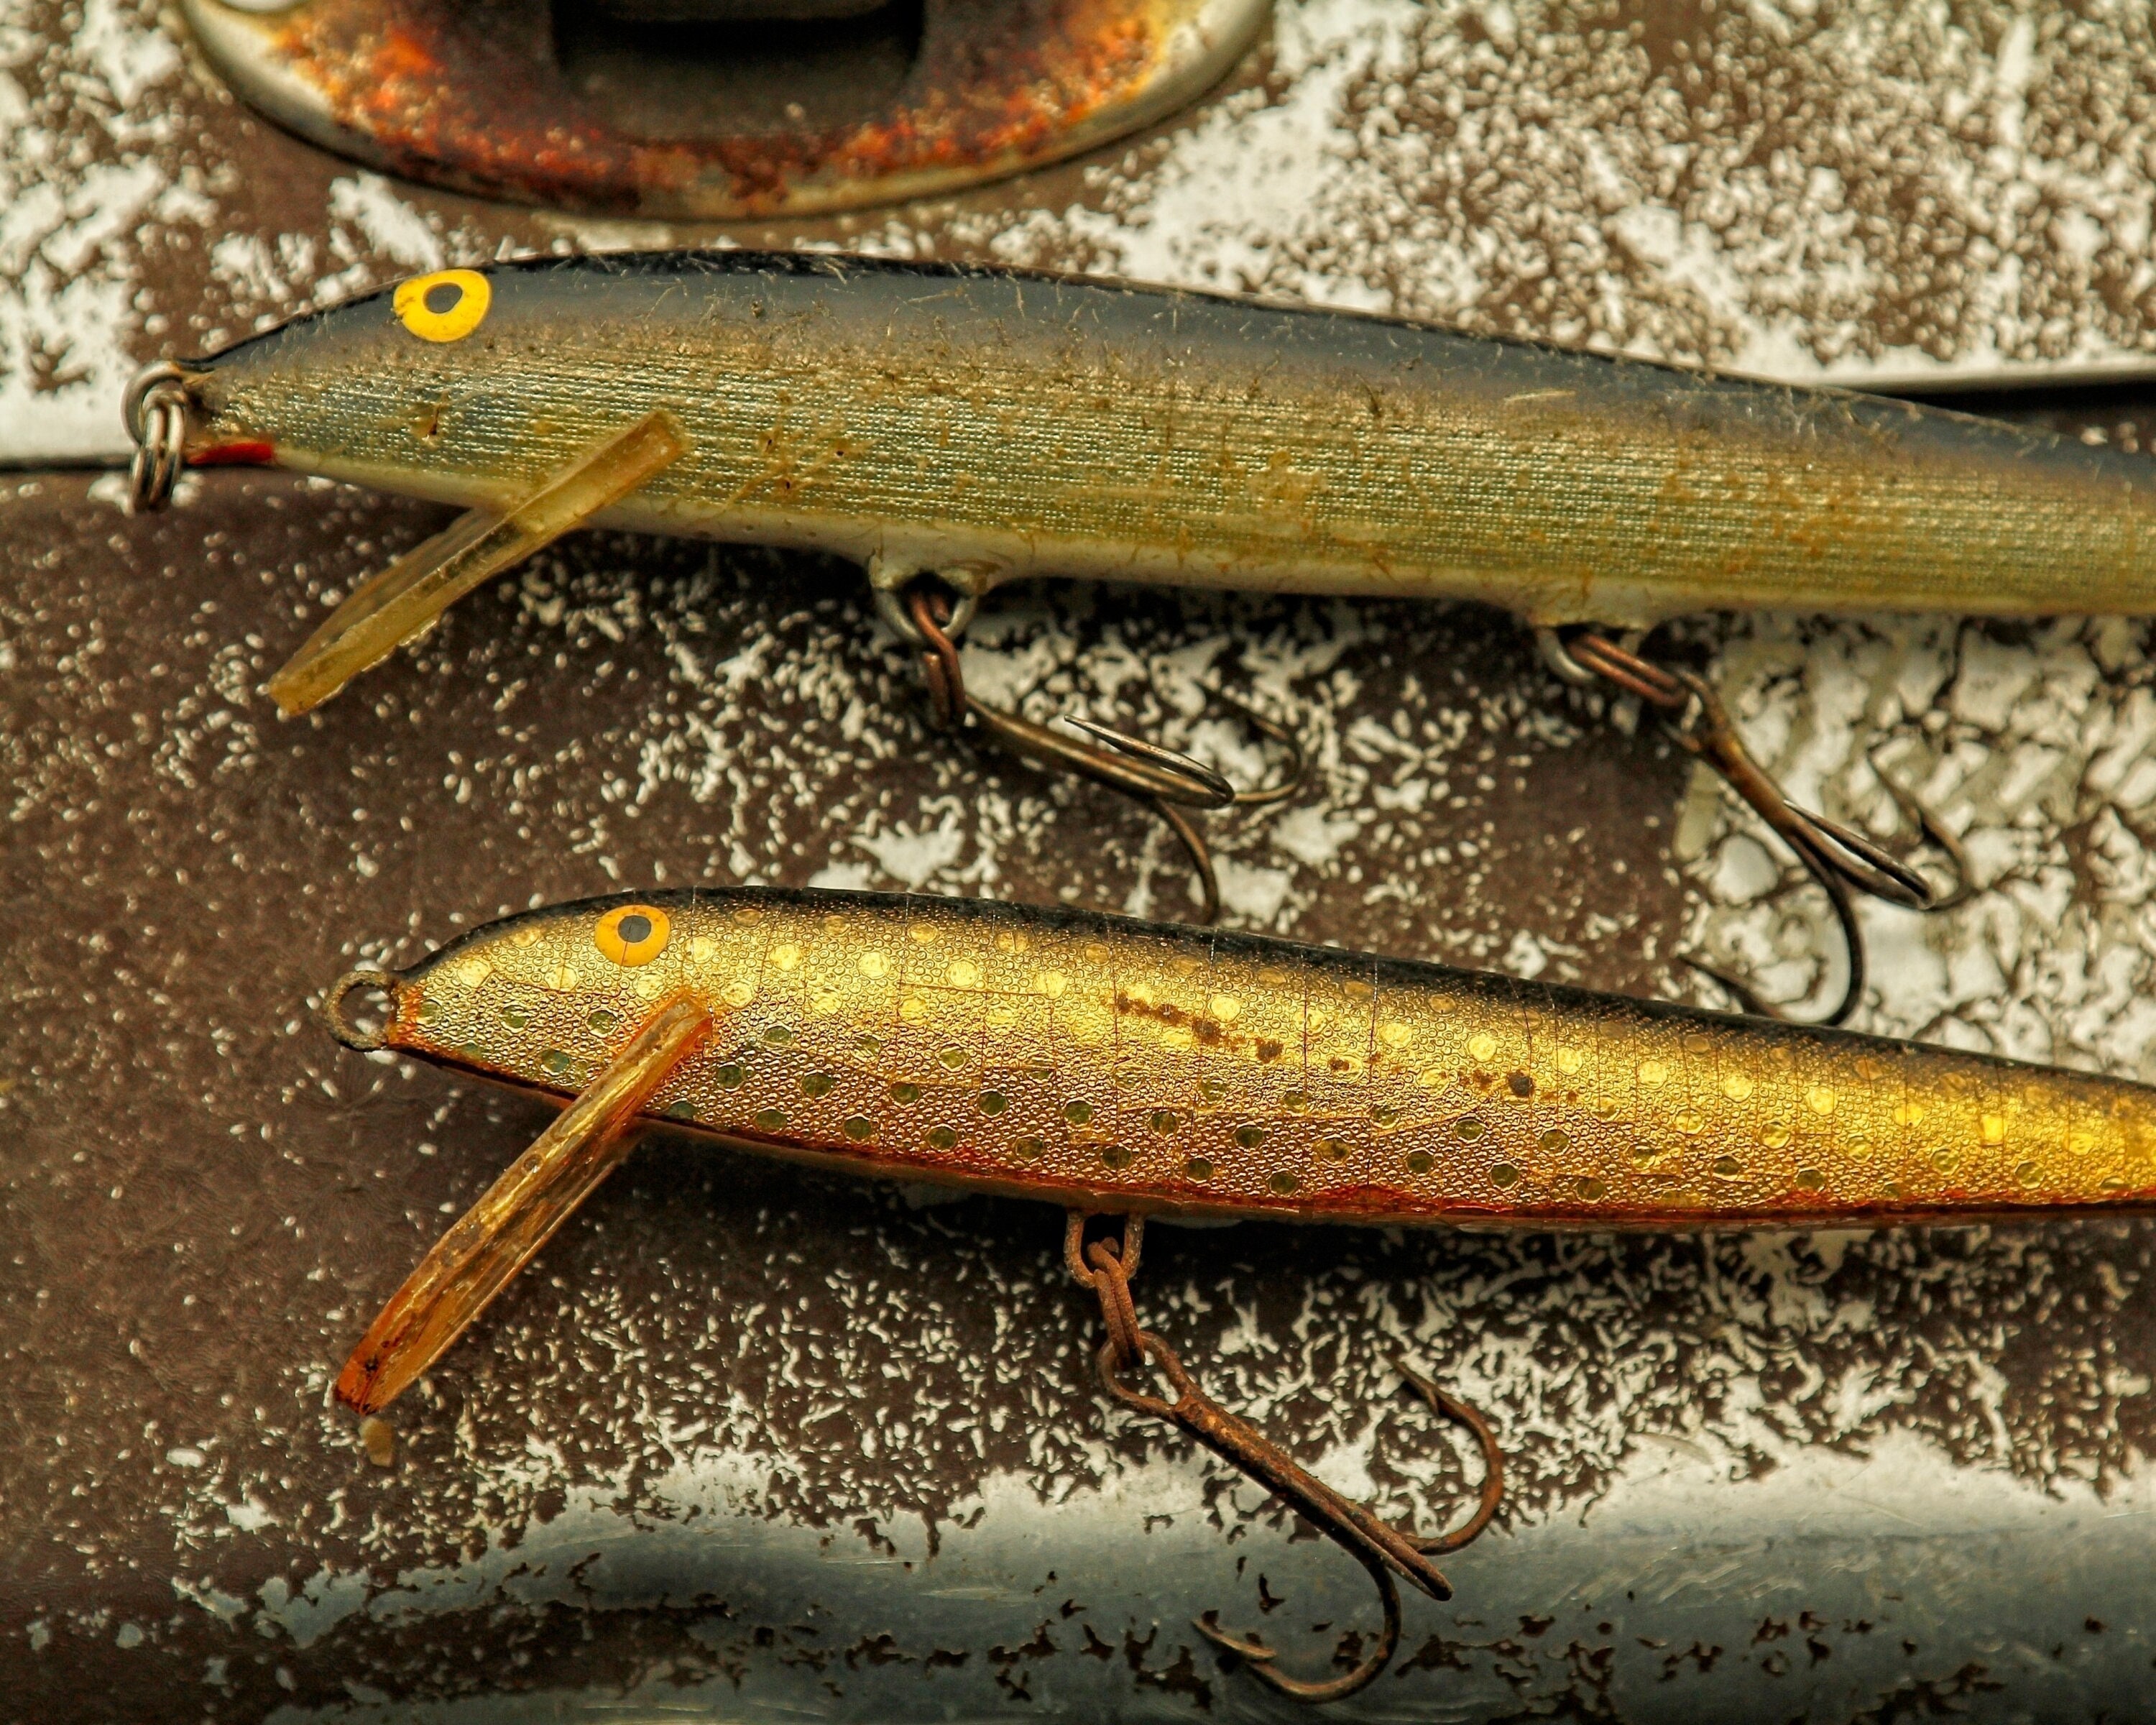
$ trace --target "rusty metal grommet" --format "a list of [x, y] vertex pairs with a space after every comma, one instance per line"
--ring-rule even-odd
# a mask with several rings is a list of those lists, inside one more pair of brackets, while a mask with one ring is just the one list
[[[1029, 0], [1023, 5], [933, 0], [901, 8], [841, 0], [767, 0], [700, 26], [721, 36], [727, 64], [789, 108], [783, 119], [744, 110], [724, 79], [664, 38], [651, 40], [633, 20], [538, 0], [182, 0], [196, 47], [238, 96], [310, 141], [399, 176], [471, 194], [594, 213], [693, 221], [791, 218], [945, 195], [1080, 154], [1158, 122], [1204, 95], [1234, 69], [1273, 15], [1272, 0]], [[784, 51], [759, 49], [757, 19], [792, 14], [801, 39]], [[619, 8], [656, 18], [670, 8]]]
[[[393, 1014], [403, 980], [394, 973], [372, 968], [357, 968], [339, 978], [326, 994], [321, 1009], [322, 1017], [336, 1041], [356, 1051], [372, 1052], [388, 1047], [387, 1019]], [[362, 1030], [346, 1014], [345, 1004], [348, 996], [363, 988], [373, 989], [388, 996], [390, 1008], [382, 1029], [372, 1032]]]

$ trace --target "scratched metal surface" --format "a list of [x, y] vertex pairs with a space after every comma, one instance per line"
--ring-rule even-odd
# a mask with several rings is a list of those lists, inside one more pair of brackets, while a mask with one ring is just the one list
[[[258, 684], [356, 578], [440, 522], [434, 511], [227, 472], [160, 521], [125, 521], [111, 481], [46, 474], [0, 492], [0, 1719], [1295, 1718], [1200, 1650], [1188, 1619], [1214, 1605], [1318, 1669], [1371, 1606], [1354, 1568], [1087, 1388], [1096, 1317], [1060, 1276], [1052, 1213], [825, 1180], [661, 1138], [649, 1142], [400, 1414], [395, 1466], [372, 1467], [326, 1394], [342, 1353], [428, 1241], [540, 1127], [535, 1105], [335, 1048], [310, 1018], [316, 992], [352, 962], [407, 960], [473, 921], [536, 899], [705, 878], [1058, 896], [1161, 915], [1188, 901], [1172, 852], [1134, 812], [941, 743], [846, 568], [619, 538], [581, 538], [463, 607], [429, 642], [312, 720], [280, 724]], [[2154, 1715], [2155, 1225], [1895, 1233], [1503, 1239], [1262, 1227], [1158, 1233], [1137, 1287], [1142, 1310], [1207, 1376], [1337, 1481], [1435, 1523], [1461, 1502], [1460, 1461], [1387, 1388], [1402, 1353], [1491, 1412], [1515, 1471], [1499, 1531], [1450, 1563], [1456, 1604], [1411, 1603], [1401, 1667], [1333, 1718], [2122, 1718]], [[852, 228], [852, 240], [1317, 294], [1534, 331], [1610, 328], [1668, 350], [1811, 364], [2132, 352], [2144, 235], [2134, 10], [1915, 13], [1894, 53], [1833, 59], [1891, 9], [1661, 10], [1634, 59], [1542, 48], [1536, 10], [1327, 4], [1284, 10], [1270, 67], [1204, 116], [1109, 162]], [[1074, 701], [1235, 760], [1238, 737], [1204, 713], [1209, 685], [1298, 715], [1320, 767], [1306, 800], [1221, 832], [1233, 924], [1669, 995], [1697, 988], [1672, 954], [1704, 947], [1793, 998], [1819, 984], [1813, 904], [1671, 751], [1569, 703], [1488, 614], [1039, 588], [998, 596], [968, 665], [976, 686], [1042, 716]], [[2156, 1079], [2156, 666], [2145, 628], [1762, 618], [1691, 629], [1759, 752], [1807, 800], [1892, 831], [1875, 755], [1966, 832], [1983, 891], [1947, 918], [1867, 912], [1878, 960], [1864, 1027]], [[100, 453], [132, 357], [497, 245], [648, 239], [393, 187], [301, 149], [226, 105], [141, 4], [18, 7], [2, 42], [0, 444], [18, 460]], [[1920, 170], [1846, 222], [1802, 155], [1684, 153], [1666, 90], [1697, 43], [1779, 28], [1845, 125], [1827, 134]], [[2128, 393], [2034, 412], [2138, 450], [2156, 405]], [[1607, 122], [1519, 129], [1554, 90]], [[1639, 218], [1601, 174], [1661, 184]], [[1911, 220], [1948, 186], [1960, 227]]]

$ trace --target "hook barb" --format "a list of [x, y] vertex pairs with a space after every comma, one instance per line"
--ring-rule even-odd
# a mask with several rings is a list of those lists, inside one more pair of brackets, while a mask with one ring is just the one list
[[[1232, 807], [1237, 794], [1234, 784], [1224, 775], [1184, 752], [1144, 740], [1078, 714], [1061, 714], [1060, 722], [1087, 734], [1119, 754], [1156, 766], [1171, 776], [1188, 780], [1188, 788], [1173, 799], [1191, 806], [1203, 808]], [[1166, 792], [1155, 792], [1155, 796], [1167, 798]]]
[[1503, 1455], [1492, 1427], [1478, 1409], [1413, 1370], [1404, 1360], [1396, 1360], [1394, 1367], [1409, 1389], [1428, 1405], [1433, 1413], [1466, 1428], [1476, 1438], [1483, 1465], [1483, 1480], [1475, 1512], [1458, 1527], [1438, 1536], [1408, 1536], [1424, 1554], [1451, 1553], [1472, 1543], [1486, 1529], [1501, 1504], [1504, 1488]]
[[[1476, 1509], [1459, 1528], [1429, 1537], [1393, 1527], [1301, 1467], [1260, 1431], [1204, 1396], [1178, 1357], [1158, 1335], [1138, 1327], [1128, 1286], [1142, 1238], [1142, 1219], [1131, 1218], [1122, 1238], [1086, 1239], [1086, 1214], [1073, 1210], [1067, 1220], [1064, 1255], [1074, 1276], [1098, 1297], [1108, 1335], [1096, 1360], [1101, 1383], [1112, 1397], [1132, 1409], [1172, 1424], [1279, 1498], [1362, 1564], [1378, 1592], [1383, 1619], [1380, 1632], [1349, 1671], [1331, 1679], [1304, 1681], [1279, 1671], [1276, 1651], [1221, 1628], [1216, 1611], [1194, 1620], [1194, 1625], [1212, 1645], [1245, 1661], [1255, 1677], [1279, 1693], [1310, 1703], [1339, 1700], [1368, 1685], [1389, 1665], [1401, 1635], [1398, 1577], [1439, 1602], [1452, 1598], [1451, 1585], [1430, 1558], [1469, 1544], [1487, 1527], [1503, 1496], [1502, 1461], [1494, 1434], [1479, 1413], [1402, 1364], [1398, 1368], [1408, 1387], [1438, 1414], [1466, 1426], [1476, 1435], [1485, 1465]], [[1142, 1362], [1150, 1363], [1174, 1392], [1172, 1399], [1147, 1394], [1127, 1383], [1123, 1374]]]
[[1953, 909], [1969, 901], [1975, 893], [1972, 866], [1963, 841], [1925, 802], [1882, 766], [1876, 749], [1867, 753], [1866, 761], [1904, 819], [1917, 830], [1919, 844], [1928, 842], [1946, 857], [1952, 883], [1943, 894], [1925, 883], [1929, 899], [1922, 907], [1933, 914]]
[[1275, 1662], [1279, 1652], [1259, 1640], [1238, 1636], [1221, 1627], [1218, 1610], [1209, 1610], [1193, 1621], [1193, 1627], [1217, 1649], [1238, 1656], [1253, 1677], [1280, 1694], [1308, 1704], [1322, 1704], [1347, 1698], [1367, 1686], [1386, 1670], [1397, 1650], [1401, 1633], [1401, 1607], [1398, 1587], [1389, 1569], [1367, 1553], [1349, 1548], [1372, 1579], [1379, 1596], [1383, 1615], [1380, 1631], [1350, 1670], [1329, 1680], [1296, 1679], [1281, 1671]]

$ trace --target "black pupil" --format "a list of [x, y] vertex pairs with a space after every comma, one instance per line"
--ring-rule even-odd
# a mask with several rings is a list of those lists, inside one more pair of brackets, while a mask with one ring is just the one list
[[424, 303], [429, 311], [437, 316], [446, 315], [459, 304], [465, 294], [461, 285], [453, 282], [441, 282], [430, 287], [424, 292]]
[[649, 918], [642, 915], [631, 915], [623, 918], [618, 925], [618, 935], [624, 944], [632, 946], [639, 944], [649, 937], [652, 932], [652, 923]]

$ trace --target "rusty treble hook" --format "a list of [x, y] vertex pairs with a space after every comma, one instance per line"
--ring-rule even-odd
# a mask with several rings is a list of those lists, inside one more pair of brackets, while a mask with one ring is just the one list
[[[1142, 1242], [1143, 1218], [1126, 1217], [1122, 1238], [1085, 1239], [1087, 1214], [1072, 1210], [1066, 1224], [1064, 1255], [1071, 1276], [1096, 1295], [1109, 1334], [1096, 1360], [1103, 1387], [1127, 1407], [1172, 1424], [1282, 1500], [1362, 1564], [1378, 1589], [1383, 1615], [1381, 1631], [1350, 1670], [1332, 1679], [1305, 1681], [1284, 1675], [1277, 1667], [1278, 1651], [1224, 1630], [1210, 1610], [1193, 1624], [1214, 1646], [1238, 1656], [1260, 1681], [1282, 1695], [1307, 1702], [1327, 1702], [1353, 1695], [1383, 1672], [1398, 1648], [1402, 1626], [1397, 1574], [1435, 1600], [1450, 1599], [1452, 1586], [1429, 1558], [1470, 1544], [1491, 1523], [1503, 1492], [1502, 1459], [1491, 1429], [1477, 1411], [1399, 1363], [1401, 1377], [1434, 1412], [1466, 1426], [1477, 1439], [1486, 1469], [1476, 1512], [1460, 1527], [1444, 1535], [1425, 1536], [1394, 1528], [1306, 1471], [1257, 1430], [1210, 1400], [1198, 1388], [1178, 1357], [1158, 1335], [1138, 1327], [1130, 1291]], [[1142, 1362], [1150, 1362], [1174, 1391], [1173, 1400], [1147, 1394], [1125, 1383], [1123, 1374]]]
[[[1827, 896], [1843, 938], [1848, 960], [1843, 991], [1835, 1008], [1816, 1023], [1836, 1026], [1849, 1016], [1863, 993], [1867, 957], [1851, 894], [1857, 891], [1907, 909], [1937, 912], [1963, 902], [1970, 894], [1967, 856], [1958, 841], [1915, 796], [1871, 762], [1902, 813], [1949, 861], [1955, 884], [1943, 895], [1911, 865], [1851, 827], [1789, 802], [1780, 787], [1749, 755], [1716, 690], [1692, 671], [1668, 669], [1641, 657], [1633, 648], [1590, 630], [1566, 639], [1545, 628], [1536, 632], [1544, 662], [1576, 688], [1607, 682], [1660, 711], [1677, 743], [1712, 768], [1788, 846]], [[1746, 983], [1694, 957], [1680, 954], [1684, 963], [1728, 991], [1743, 1011], [1789, 1021], [1787, 1014], [1762, 1000]]]
[[1306, 771], [1305, 756], [1291, 729], [1225, 696], [1215, 695], [1215, 701], [1288, 752], [1288, 771], [1279, 783], [1246, 791], [1190, 756], [1074, 715], [1063, 721], [1095, 740], [1087, 742], [983, 701], [965, 687], [955, 634], [972, 611], [969, 599], [954, 610], [941, 585], [922, 577], [898, 594], [878, 589], [879, 610], [899, 633], [921, 650], [921, 665], [939, 727], [957, 731], [968, 718], [1002, 748], [1036, 765], [1065, 771], [1133, 798], [1156, 813], [1180, 841], [1197, 875], [1202, 892], [1201, 924], [1213, 922], [1221, 908], [1217, 875], [1209, 846], [1186, 810], [1268, 805], [1291, 798], [1300, 787]]

